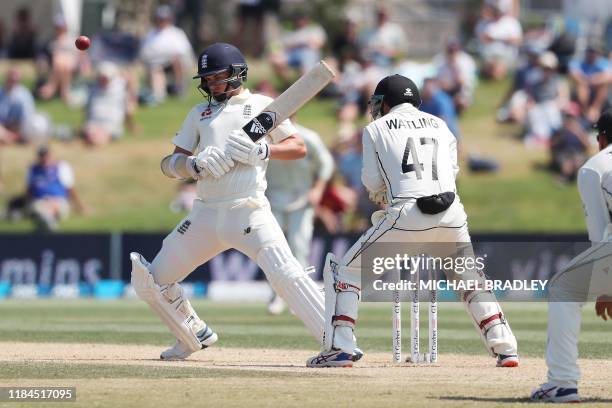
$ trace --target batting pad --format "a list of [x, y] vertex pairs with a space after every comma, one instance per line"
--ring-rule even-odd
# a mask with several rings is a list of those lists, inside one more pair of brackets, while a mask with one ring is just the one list
[[205, 323], [198, 317], [188, 300], [184, 295], [182, 287], [177, 284], [159, 286], [155, 282], [148, 268], [150, 264], [139, 253], [131, 252], [130, 257], [132, 264], [131, 283], [138, 297], [147, 303], [158, 316], [168, 327], [172, 334], [191, 351], [198, 351], [203, 347], [196, 334], [205, 327]]
[[265, 273], [271, 286], [280, 297], [287, 303], [289, 307], [302, 321], [317, 341], [322, 342], [323, 338], [324, 314], [324, 299], [321, 291], [300, 265], [287, 247], [281, 246], [263, 248], [257, 255], [257, 262]]
[[501, 308], [494, 295], [490, 292], [475, 292], [465, 300], [464, 304], [472, 318], [475, 327], [480, 334], [487, 350], [492, 356], [496, 356], [500, 354], [508, 355], [517, 354], [517, 341], [503, 313]]

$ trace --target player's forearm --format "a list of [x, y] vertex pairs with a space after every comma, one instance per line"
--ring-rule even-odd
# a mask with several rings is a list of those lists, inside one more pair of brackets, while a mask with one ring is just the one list
[[288, 138], [277, 144], [269, 145], [270, 151], [269, 159], [273, 160], [295, 160], [300, 159], [306, 156], [307, 149], [302, 139], [294, 136]]
[[160, 165], [162, 173], [169, 178], [186, 179], [193, 178], [198, 173], [195, 167], [195, 160], [194, 162], [193, 157], [183, 153], [174, 153], [163, 158]]

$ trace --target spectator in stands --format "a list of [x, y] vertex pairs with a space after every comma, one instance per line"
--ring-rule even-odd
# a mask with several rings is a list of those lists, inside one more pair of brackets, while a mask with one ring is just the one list
[[481, 10], [481, 16], [475, 27], [475, 33], [479, 43], [479, 52], [482, 66], [481, 67], [482, 74], [487, 78], [498, 80], [503, 78], [510, 69], [514, 68], [518, 53], [518, 48], [522, 40], [522, 29], [518, 20], [511, 15], [505, 14], [497, 1], [486, 1]]
[[55, 96], [58, 91], [61, 97], [66, 103], [70, 103], [70, 93], [73, 77], [76, 72], [79, 65], [85, 58], [86, 53], [80, 53], [74, 44], [74, 39], [69, 36], [64, 18], [60, 15], [55, 17], [53, 22], [55, 31], [54, 37], [46, 47], [46, 52], [49, 59], [49, 75], [45, 84], [39, 88], [38, 95], [43, 99], [49, 99]]
[[353, 61], [361, 54], [361, 48], [359, 42], [359, 35], [357, 21], [351, 17], [346, 17], [343, 22], [342, 30], [334, 37], [331, 43], [331, 49], [333, 56], [339, 61], [340, 71], [344, 70], [344, 63], [348, 61]]
[[526, 141], [529, 144], [535, 141], [535, 144], [548, 145], [552, 135], [561, 125], [562, 120], [560, 108], [564, 105], [564, 99], [566, 99], [562, 94], [560, 86], [560, 80], [557, 73], [558, 61], [554, 53], [548, 51], [539, 56], [540, 77], [527, 87], [528, 100], [527, 105], [526, 130], [527, 130]]
[[[356, 198], [353, 201], [356, 205], [357, 214], [362, 220], [369, 219], [370, 214], [379, 208], [369, 199], [369, 194], [361, 181], [361, 173], [363, 158], [363, 148], [361, 131], [356, 131], [351, 138], [336, 145], [334, 149], [336, 163], [340, 174], [345, 181], [344, 186], [350, 188]], [[366, 227], [367, 223], [362, 223], [359, 228]], [[340, 187], [336, 187], [338, 191], [342, 191]]]
[[508, 90], [501, 103], [497, 113], [497, 120], [500, 122], [510, 122], [523, 123], [526, 115], [526, 111], [528, 96], [526, 90], [540, 75], [540, 69], [538, 63], [539, 57], [542, 51], [534, 46], [526, 46], [526, 61], [515, 71], [511, 87]]
[[435, 78], [426, 78], [424, 82], [421, 96], [422, 98], [422, 103], [419, 109], [423, 111], [438, 117], [444, 120], [455, 137], [458, 139], [460, 138], [460, 130], [459, 130], [457, 114], [451, 97], [439, 87], [439, 81]]
[[588, 150], [590, 146], [588, 136], [582, 127], [580, 119], [580, 107], [575, 103], [567, 104], [563, 111], [563, 123], [561, 128], [555, 132], [552, 138], [551, 143], [552, 166], [554, 170], [560, 172], [560, 181], [564, 183], [574, 181], [580, 167], [585, 163], [588, 158]]
[[29, 122], [35, 112], [35, 106], [33, 97], [30, 92], [25, 86], [21, 84], [21, 76], [19, 71], [15, 68], [11, 68], [7, 73], [3, 88], [0, 91], [0, 143], [22, 143], [27, 141], [27, 135], [30, 124]]
[[324, 191], [320, 204], [316, 209], [316, 213], [317, 219], [315, 223], [315, 229], [322, 227], [329, 234], [334, 234], [349, 231], [343, 219], [346, 214], [354, 211], [358, 196], [355, 190], [346, 185], [340, 174], [336, 173], [332, 179], [327, 185]]
[[97, 77], [95, 82], [91, 87], [87, 103], [85, 109], [85, 123], [82, 133], [82, 137], [87, 144], [94, 146], [101, 146], [119, 138], [123, 135], [124, 129], [124, 122], [127, 114], [128, 98], [128, 92], [127, 83], [120, 73], [116, 65], [110, 62], [105, 62], [99, 65]]
[[399, 24], [389, 21], [389, 14], [385, 7], [378, 7], [376, 17], [376, 26], [371, 33], [366, 33], [363, 48], [363, 52], [366, 57], [372, 59], [375, 64], [385, 67], [389, 67], [400, 58], [402, 57], [407, 46], [407, 42], [403, 28]]
[[246, 55], [257, 57], [262, 57], [264, 50], [264, 18], [267, 7], [266, 0], [239, 0], [238, 4], [237, 13], [238, 25], [235, 42], [239, 49], [243, 50]]
[[48, 148], [44, 146], [39, 148], [37, 154], [38, 160], [30, 167], [27, 180], [27, 195], [31, 211], [39, 230], [44, 231], [52, 231], [56, 229], [60, 220], [67, 218], [72, 204], [77, 212], [81, 213], [84, 209], [74, 186], [74, 175], [71, 167], [66, 161], [57, 161], [53, 159]]
[[339, 100], [338, 119], [339, 123], [338, 128], [338, 134], [340, 141], [345, 141], [353, 137], [356, 129], [355, 121], [367, 112], [367, 102], [369, 97], [375, 88], [377, 83], [387, 74], [387, 70], [375, 64], [374, 61], [368, 58], [361, 58], [357, 57], [354, 59], [347, 59], [343, 65], [343, 70], [338, 81], [338, 89], [341, 95]]
[[[157, 8], [154, 19], [155, 27], [147, 34], [143, 40], [140, 52], [140, 57], [144, 65], [151, 94], [145, 97], [147, 103], [154, 104], [164, 102], [169, 90], [171, 94], [182, 95], [194, 60], [192, 47], [184, 31], [173, 25], [173, 15], [171, 7], [167, 5], [162, 5]], [[172, 81], [170, 87], [166, 74], [172, 73]]]
[[321, 57], [321, 50], [325, 43], [327, 38], [325, 31], [320, 25], [311, 21], [308, 15], [302, 13], [298, 13], [294, 20], [295, 27], [293, 31], [286, 33], [281, 40], [283, 49], [273, 54], [271, 58], [271, 61], [275, 71], [285, 83], [290, 83], [290, 68], [297, 69], [301, 75], [317, 63]]
[[137, 126], [134, 119], [138, 106], [139, 78], [139, 73], [137, 68], [134, 63], [138, 57], [140, 46], [139, 39], [132, 34], [121, 30], [117, 24], [110, 30], [101, 32], [93, 36], [92, 40], [92, 44], [88, 52], [93, 65], [97, 66], [106, 62], [111, 62], [116, 64], [127, 84], [127, 88], [128, 94], [126, 111], [126, 125], [127, 129], [133, 132], [137, 132]]
[[446, 51], [434, 57], [433, 63], [436, 68], [439, 87], [445, 92], [452, 97], [458, 115], [471, 104], [473, 93], [476, 83], [476, 75], [477, 69], [475, 61], [469, 54], [462, 50], [460, 42], [454, 39], [447, 42]]
[[573, 82], [575, 97], [582, 110], [583, 114], [590, 123], [594, 123], [605, 107], [607, 101], [609, 84], [612, 83], [612, 72], [609, 61], [602, 55], [602, 51], [600, 47], [593, 44], [587, 47], [583, 60], [576, 59], [571, 61], [569, 66], [570, 76]]
[[34, 59], [36, 50], [36, 40], [37, 34], [36, 30], [32, 24], [30, 10], [28, 7], [22, 7], [17, 10], [14, 22], [14, 26], [8, 44], [8, 57], [12, 59]]

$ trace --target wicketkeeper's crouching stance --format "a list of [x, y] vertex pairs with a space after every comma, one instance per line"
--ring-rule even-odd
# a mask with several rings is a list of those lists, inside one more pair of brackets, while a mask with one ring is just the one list
[[132, 253], [132, 284], [137, 295], [146, 302], [168, 327], [177, 340], [174, 346], [161, 353], [161, 359], [184, 359], [194, 352], [210, 346], [217, 341], [217, 334], [196, 314], [179, 283], [197, 267], [226, 249], [235, 248], [255, 260], [265, 273], [272, 287], [304, 323], [312, 335], [320, 342], [323, 334], [324, 306], [323, 294], [293, 256], [264, 196], [266, 186], [265, 175], [268, 159], [296, 159], [304, 156], [305, 148], [293, 125], [288, 119], [270, 133], [265, 139], [256, 144], [239, 129], [273, 100], [268, 97], [251, 93], [241, 85], [247, 74], [247, 65], [239, 50], [232, 45], [217, 43], [206, 48], [199, 58], [197, 78], [201, 80], [199, 88], [206, 93], [208, 100], [192, 109], [173, 141], [176, 147], [173, 153], [162, 160], [162, 172], [169, 177], [197, 179], [198, 198], [194, 203], [193, 209], [164, 240], [160, 251], [150, 264], [138, 253]]
[[[385, 242], [424, 244], [439, 242], [466, 243], [467, 250], [471, 251], [470, 238], [467, 225], [467, 216], [456, 192], [455, 177], [458, 171], [456, 141], [443, 120], [418, 110], [421, 102], [418, 90], [412, 81], [400, 75], [393, 75], [382, 79], [370, 100], [373, 121], [363, 131], [363, 157], [362, 180], [374, 201], [387, 204], [385, 210], [375, 212], [372, 217], [373, 226], [356, 242], [339, 263], [329, 253], [324, 268], [326, 325], [323, 352], [307, 361], [309, 367], [351, 366], [353, 362], [352, 353], [355, 348], [353, 332], [358, 316], [358, 305], [361, 289], [361, 252], [374, 243]], [[493, 294], [487, 290], [457, 293], [463, 301], [488, 350], [497, 360], [497, 366], [513, 367], [518, 365], [517, 342]], [[447, 279], [483, 279], [476, 271], [464, 272], [460, 277], [453, 272], [447, 273]]]

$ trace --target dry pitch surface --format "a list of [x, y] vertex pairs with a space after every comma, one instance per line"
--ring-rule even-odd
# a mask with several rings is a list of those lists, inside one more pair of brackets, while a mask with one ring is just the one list
[[[390, 363], [390, 353], [368, 353], [353, 369], [307, 369], [303, 362], [312, 352], [301, 350], [276, 350], [216, 347], [196, 353], [189, 361], [163, 362], [156, 359], [161, 347], [101, 344], [0, 342], [0, 374], [3, 367], [21, 372], [20, 378], [0, 380], [1, 385], [30, 386], [77, 386], [77, 403], [65, 403], [65, 406], [155, 406], [247, 406], [251, 407], [326, 406], [330, 405], [358, 407], [437, 406], [500, 406], [507, 407], [526, 404], [528, 391], [545, 376], [544, 360], [536, 358], [523, 358], [521, 367], [514, 369], [494, 368], [494, 359], [481, 356], [442, 354], [436, 366], [395, 366]], [[584, 376], [581, 392], [588, 397], [589, 406], [609, 406], [612, 402], [610, 387], [612, 376], [612, 360], [589, 359], [580, 361]], [[39, 402], [30, 406], [42, 406]]]

